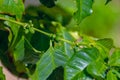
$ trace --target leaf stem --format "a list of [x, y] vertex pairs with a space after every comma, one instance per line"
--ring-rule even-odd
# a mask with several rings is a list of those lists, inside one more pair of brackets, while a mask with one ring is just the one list
[[[27, 23], [24, 23], [13, 20], [7, 18], [1, 17], [0, 18], [2, 20], [3, 20], [11, 22], [22, 26], [25, 27], [30, 24]], [[54, 36], [55, 34], [48, 33], [39, 29], [35, 28], [33, 28], [34, 30], [43, 34], [47, 36], [55, 38]], [[75, 43], [65, 39], [61, 38], [59, 38], [59, 40], [70, 44], [73, 45], [75, 45]], [[34, 51], [39, 52], [37, 50], [33, 48]]]
[[46, 32], [36, 28], [33, 28], [34, 30], [41, 33], [50, 37], [52, 37], [53, 34], [49, 33]]
[[70, 41], [63, 38], [59, 38], [58, 40], [68, 43], [71, 45], [75, 45], [75, 43]]
[[10, 22], [15, 23], [22, 26], [25, 26], [26, 23], [22, 23], [14, 20], [2, 17], [0, 17], [1, 20], [9, 21]]
[[[55, 34], [51, 34], [43, 31], [36, 28], [32, 28], [36, 31], [39, 32], [48, 36], [51, 37], [55, 38], [54, 35]], [[63, 38], [58, 38], [58, 40], [69, 43], [69, 44], [74, 45], [75, 45], [74, 42], [72, 42]]]

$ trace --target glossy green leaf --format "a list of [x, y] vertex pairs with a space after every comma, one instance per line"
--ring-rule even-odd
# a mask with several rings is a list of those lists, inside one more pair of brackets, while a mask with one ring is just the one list
[[68, 56], [65, 54], [64, 53], [63, 48], [59, 46], [57, 46], [53, 49], [51, 46], [47, 51], [47, 52], [43, 54], [43, 55], [40, 59], [37, 64], [37, 68], [33, 76], [32, 77], [33, 80], [35, 79], [36, 80], [46, 80], [51, 73], [52, 73], [54, 69], [60, 66], [64, 66], [66, 63], [68, 59]]
[[[67, 53], [63, 46], [56, 45], [54, 49], [51, 47], [48, 49], [46, 53], [44, 53], [40, 60], [39, 60], [37, 64], [37, 68], [34, 75], [33, 74], [32, 79], [34, 80], [34, 78], [37, 80], [44, 80], [48, 78], [48, 77], [56, 67], [63, 66], [65, 66], [66, 63], [69, 58], [67, 54], [65, 53]], [[67, 47], [66, 45], [65, 47]], [[44, 66], [44, 70], [43, 68]], [[49, 63], [46, 63], [47, 62]], [[39, 77], [40, 76], [42, 77]]]
[[107, 68], [107, 67], [103, 61], [97, 60], [97, 61], [91, 64], [87, 67], [87, 72], [94, 77], [97, 76], [98, 77], [105, 78], [106, 74], [105, 72]]
[[4, 0], [0, 1], [1, 2], [0, 5], [1, 3], [0, 8], [0, 13], [4, 14], [15, 15], [17, 19], [21, 19], [22, 17], [22, 16], [24, 9], [24, 5], [22, 0]]
[[46, 80], [52, 72], [56, 67], [56, 66], [54, 58], [54, 53], [53, 55], [54, 51], [53, 47], [50, 47], [43, 55], [39, 61], [38, 61], [36, 70], [35, 71], [35, 72], [32, 77], [32, 80]]
[[3, 73], [2, 67], [0, 67], [0, 80], [6, 80], [5, 77], [5, 75]]
[[118, 80], [115, 74], [110, 70], [107, 75], [107, 80]]
[[55, 6], [55, 1], [57, 0], [40, 0], [40, 2], [44, 5], [48, 7], [52, 7]]
[[21, 40], [18, 42], [14, 50], [14, 53], [13, 51], [15, 61], [22, 61], [24, 57], [24, 36], [22, 36]]
[[93, 0], [76, 0], [77, 10], [74, 15], [74, 17], [78, 24], [80, 24], [80, 23], [85, 17], [89, 16], [92, 12], [92, 8]]
[[63, 65], [64, 67], [69, 58], [68, 57], [65, 53], [64, 50], [63, 46], [56, 46], [54, 49], [54, 55], [55, 63], [58, 67], [61, 66], [63, 67]]
[[102, 45], [108, 49], [110, 50], [110, 49], [114, 47], [113, 42], [113, 40], [109, 38], [103, 38], [105, 39], [100, 39], [96, 41], [98, 43]]
[[120, 49], [116, 49], [114, 53], [113, 52], [110, 58], [109, 57], [109, 62], [107, 63], [111, 66], [120, 66]]
[[84, 48], [81, 50], [75, 53], [69, 60], [65, 67], [65, 80], [69, 80], [74, 79], [75, 76], [79, 73], [83, 71], [89, 64], [93, 62], [97, 59], [99, 55], [99, 51], [95, 48], [94, 47], [92, 48]]
[[[67, 42], [64, 42], [60, 43], [56, 43], [54, 48], [54, 52], [53, 55], [54, 53], [54, 58], [56, 66], [58, 67], [62, 66], [63, 68], [67, 62], [71, 57], [73, 54], [73, 49], [70, 44], [66, 43]], [[62, 32], [59, 33], [63, 36], [61, 37], [65, 37], [63, 38], [67, 40], [73, 41], [74, 39], [70, 34], [69, 32], [63, 29], [62, 28]], [[63, 74], [62, 76], [64, 76]], [[61, 79], [60, 78], [60, 80], [61, 80]]]

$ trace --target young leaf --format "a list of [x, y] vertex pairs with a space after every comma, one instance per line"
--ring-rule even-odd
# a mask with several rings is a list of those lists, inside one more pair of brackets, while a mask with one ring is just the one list
[[111, 66], [120, 66], [120, 49], [116, 49], [114, 53], [113, 52], [110, 58], [109, 57], [109, 62], [107, 63]]
[[70, 80], [74, 79], [75, 76], [79, 73], [83, 71], [89, 64], [93, 62], [98, 58], [99, 52], [96, 48], [92, 47], [94, 48], [84, 48], [81, 50], [75, 53], [71, 58], [70, 60], [69, 58], [69, 60], [65, 67], [65, 80]]
[[109, 49], [109, 50], [114, 47], [113, 42], [113, 40], [109, 38], [103, 38], [105, 39], [100, 39], [96, 41], [98, 43]]
[[11, 15], [15, 15], [18, 20], [19, 20], [23, 17], [22, 16], [24, 9], [24, 5], [22, 0], [1, 0], [3, 1], [0, 0], [0, 5], [1, 3], [0, 8], [0, 13], [5, 14], [3, 13]]
[[97, 76], [98, 77], [105, 78], [105, 72], [107, 68], [107, 67], [104, 63], [103, 61], [97, 60], [97, 61], [91, 64], [87, 67], [87, 72], [93, 76], [93, 77]]
[[80, 23], [85, 17], [89, 16], [92, 12], [92, 8], [93, 0], [76, 0], [77, 7], [77, 11], [75, 12], [74, 17], [78, 24], [80, 24]]
[[48, 7], [52, 7], [55, 6], [55, 1], [57, 0], [40, 0], [40, 2], [44, 5]]
[[109, 38], [105, 38], [103, 39], [99, 39], [96, 41], [96, 45], [94, 45], [98, 48], [96, 49], [99, 49], [101, 57], [101, 58], [106, 59], [109, 55], [111, 49], [114, 48], [113, 40]]
[[0, 80], [6, 80], [5, 77], [4, 73], [3, 75], [2, 67], [0, 67]]

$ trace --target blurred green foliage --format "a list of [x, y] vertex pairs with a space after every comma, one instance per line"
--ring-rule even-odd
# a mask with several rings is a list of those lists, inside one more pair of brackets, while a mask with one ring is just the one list
[[[91, 36], [93, 36], [99, 38], [103, 38], [108, 37], [113, 38], [114, 42], [115, 40], [115, 45], [118, 46], [120, 46], [120, 38], [118, 37], [119, 35], [120, 26], [119, 25], [120, 17], [119, 13], [120, 15], [119, 6], [120, 8], [119, 4], [120, 6], [119, 2], [120, 2], [119, 0], [113, 1], [109, 3], [106, 5], [104, 5], [105, 1], [103, 0], [95, 0], [93, 6], [93, 14], [83, 20], [80, 25], [76, 25], [75, 21], [73, 20], [75, 19], [71, 19], [68, 25], [67, 24], [68, 29], [74, 31], [78, 31], [81, 35], [81, 33], [84, 34]], [[66, 2], [65, 3], [62, 3], [62, 0], [60, 0], [58, 3], [59, 6], [61, 7], [65, 6], [66, 8], [64, 9], [69, 11], [67, 12], [72, 12], [76, 11], [76, 9], [74, 5], [74, 0], [73, 2], [70, 0], [70, 3], [69, 0], [64, 1]], [[68, 7], [69, 5], [73, 5], [69, 7]], [[68, 4], [67, 2], [68, 1]]]
[[95, 2], [93, 6], [93, 11], [94, 11], [92, 15], [87, 18], [82, 22], [80, 26], [80, 30], [84, 33], [88, 35], [91, 35], [97, 37], [103, 37], [108, 36], [111, 31], [111, 28], [112, 30], [115, 26], [117, 18], [118, 20], [119, 15], [120, 14], [115, 11], [119, 9], [116, 9], [116, 5], [115, 7], [114, 4], [110, 3], [109, 4], [105, 6], [106, 5], [102, 4], [104, 2], [100, 0], [99, 2], [98, 0], [96, 1]]

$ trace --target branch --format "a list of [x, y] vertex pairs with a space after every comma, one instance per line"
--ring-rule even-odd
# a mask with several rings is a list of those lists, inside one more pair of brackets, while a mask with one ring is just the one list
[[[14, 20], [8, 19], [9, 18], [0, 17], [0, 20], [3, 20], [11, 22], [19, 25], [23, 27], [24, 28], [29, 25], [31, 24], [19, 22]], [[33, 30], [34, 30], [45, 35], [49, 37], [55, 38], [57, 36], [55, 34], [49, 33], [46, 32], [36, 28], [33, 28]], [[75, 45], [75, 43], [68, 40], [62, 38], [58, 38], [58, 40], [65, 42], [72, 45]]]

